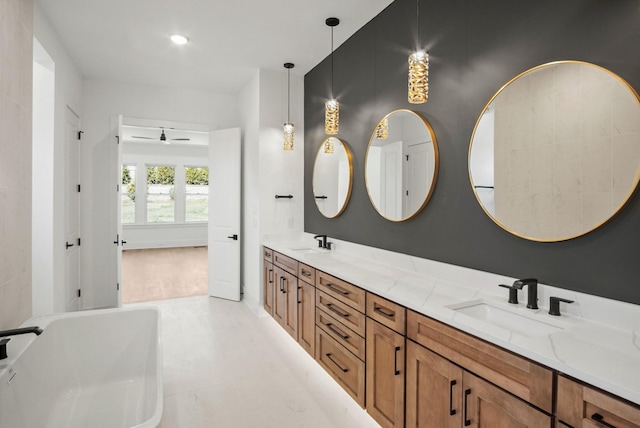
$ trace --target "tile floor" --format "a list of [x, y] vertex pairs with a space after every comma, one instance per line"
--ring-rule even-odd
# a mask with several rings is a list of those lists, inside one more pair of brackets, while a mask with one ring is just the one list
[[258, 427], [350, 428], [379, 426], [270, 316], [258, 317], [245, 304], [200, 296], [134, 304], [126, 306], [155, 305], [161, 309], [164, 370], [164, 409], [161, 428], [227, 427], [231, 428]]

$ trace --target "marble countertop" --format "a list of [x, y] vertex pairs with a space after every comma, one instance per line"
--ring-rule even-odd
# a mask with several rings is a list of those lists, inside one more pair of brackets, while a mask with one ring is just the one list
[[[640, 306], [582, 294], [582, 316], [573, 315], [563, 306], [562, 317], [548, 315], [548, 306], [535, 310], [527, 309], [525, 294], [519, 305], [507, 304], [507, 290], [497, 287], [475, 287], [472, 274], [466, 273], [467, 281], [460, 280], [460, 275], [432, 275], [405, 269], [401, 262], [394, 263], [394, 253], [389, 253], [388, 261], [384, 256], [383, 261], [351, 255], [347, 250], [341, 252], [318, 249], [306, 241], [290, 241], [264, 240], [263, 245], [295, 259], [411, 309], [494, 344], [640, 405]], [[470, 306], [483, 302], [493, 309], [503, 309], [515, 317], [515, 321], [503, 328], [494, 322], [482, 321], [475, 316], [459, 312], [456, 308]], [[609, 316], [602, 311], [610, 311], [613, 324], [602, 322]], [[539, 293], [545, 295], [545, 285], [539, 285]], [[580, 299], [580, 293], [572, 293], [572, 299]], [[589, 319], [589, 313], [598, 315]]]

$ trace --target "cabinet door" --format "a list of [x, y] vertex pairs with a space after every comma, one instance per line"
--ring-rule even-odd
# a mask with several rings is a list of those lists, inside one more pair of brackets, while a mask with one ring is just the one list
[[581, 427], [605, 427], [628, 428], [640, 426], [640, 408], [590, 387], [574, 381], [562, 375], [557, 378], [557, 414], [558, 420], [565, 424], [576, 428]]
[[274, 266], [274, 287], [273, 310], [273, 318], [284, 328], [286, 312], [286, 290], [283, 288], [286, 280], [285, 272], [281, 269]]
[[292, 274], [285, 272], [283, 276], [284, 277], [283, 286], [285, 297], [285, 305], [284, 322], [283, 326], [288, 333], [297, 341], [298, 339], [298, 298], [299, 293], [298, 286], [298, 279]]
[[385, 326], [367, 317], [366, 324], [366, 410], [383, 427], [404, 427], [404, 401], [405, 379], [405, 337]]
[[406, 428], [458, 428], [462, 426], [462, 369], [424, 347], [411, 341], [407, 340], [406, 395]]
[[463, 425], [474, 428], [494, 428], [498, 427], [519, 428], [550, 428], [552, 424], [551, 417], [512, 395], [480, 378], [464, 370], [463, 375]]
[[298, 281], [298, 342], [313, 358], [315, 355], [315, 287], [303, 281]]
[[273, 264], [268, 262], [265, 259], [263, 270], [264, 297], [264, 308], [269, 314], [273, 316], [273, 308], [275, 276], [274, 271]]

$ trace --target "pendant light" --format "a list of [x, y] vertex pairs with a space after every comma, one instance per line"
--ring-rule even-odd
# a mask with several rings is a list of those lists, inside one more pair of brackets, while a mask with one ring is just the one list
[[294, 146], [294, 124], [290, 120], [290, 70], [294, 67], [294, 63], [285, 63], [284, 66], [287, 70], [288, 76], [288, 104], [287, 121], [284, 125], [284, 150], [293, 150]]
[[388, 121], [387, 116], [380, 121], [376, 127], [375, 132], [375, 138], [378, 139], [387, 139], [388, 137]]
[[429, 53], [419, 49], [420, 43], [420, 27], [419, 0], [416, 0], [417, 38], [417, 51], [409, 55], [408, 62], [409, 66], [408, 85], [408, 102], [412, 104], [421, 104], [427, 102], [428, 98], [428, 84], [429, 62]]
[[332, 18], [327, 18], [325, 22], [327, 26], [331, 27], [331, 96], [332, 98], [325, 103], [325, 133], [328, 135], [334, 135], [338, 133], [339, 125], [339, 103], [333, 96], [334, 65], [333, 40], [333, 28], [339, 24], [339, 19], [334, 17]]

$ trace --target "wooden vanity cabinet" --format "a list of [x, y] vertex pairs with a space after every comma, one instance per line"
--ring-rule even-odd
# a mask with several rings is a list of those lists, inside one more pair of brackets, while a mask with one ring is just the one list
[[299, 263], [298, 288], [298, 343], [313, 357], [315, 357], [315, 335], [316, 313], [316, 292], [314, 284], [315, 278], [315, 269], [301, 263]]
[[273, 316], [274, 293], [275, 287], [274, 267], [272, 262], [273, 256], [272, 257], [273, 250], [264, 247], [263, 268], [263, 280], [264, 302], [264, 308], [269, 314]]
[[371, 293], [366, 293], [366, 410], [382, 427], [404, 427], [405, 405], [405, 321], [406, 308]]
[[607, 428], [613, 427], [622, 428], [640, 427], [640, 407], [619, 399], [590, 386], [583, 384], [564, 375], [559, 375], [557, 381], [556, 414], [559, 427], [566, 426], [576, 428], [580, 427]]
[[279, 267], [274, 266], [275, 280], [275, 284], [273, 312], [273, 316], [280, 325], [297, 341], [298, 337], [298, 281], [296, 277], [290, 273], [285, 271]]
[[[407, 319], [407, 337], [412, 340], [408, 345], [406, 386], [407, 390], [406, 404], [407, 427], [467, 426], [474, 427], [552, 427], [553, 372], [549, 369], [420, 314], [408, 310]], [[432, 420], [439, 421], [434, 426]]]

